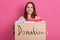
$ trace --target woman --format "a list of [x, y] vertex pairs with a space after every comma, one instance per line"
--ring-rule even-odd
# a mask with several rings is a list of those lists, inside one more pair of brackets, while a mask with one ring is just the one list
[[[24, 15], [19, 18], [17, 22], [16, 20], [16, 24], [18, 22], [30, 21], [32, 21], [36, 22], [41, 21], [40, 17], [37, 16], [34, 3], [32, 2], [28, 2], [25, 7], [24, 14]], [[47, 32], [46, 31], [46, 33], [47, 33]]]
[[40, 17], [37, 16], [34, 3], [32, 2], [28, 2], [25, 7], [24, 11], [24, 15], [19, 18], [17, 22], [28, 21], [35, 21], [36, 22], [40, 21]]

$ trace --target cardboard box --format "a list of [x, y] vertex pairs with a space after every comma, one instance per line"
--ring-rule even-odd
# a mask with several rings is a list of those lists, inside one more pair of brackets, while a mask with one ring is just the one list
[[16, 23], [15, 26], [15, 40], [46, 40], [46, 23], [44, 22], [39, 22], [33, 23], [29, 22], [31, 23]]

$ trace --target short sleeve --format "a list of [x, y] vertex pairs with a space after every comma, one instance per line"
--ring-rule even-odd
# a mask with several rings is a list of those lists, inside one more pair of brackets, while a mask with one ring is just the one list
[[40, 19], [40, 17], [39, 16], [35, 16], [35, 19]]
[[17, 20], [24, 20], [26, 19], [22, 16]]

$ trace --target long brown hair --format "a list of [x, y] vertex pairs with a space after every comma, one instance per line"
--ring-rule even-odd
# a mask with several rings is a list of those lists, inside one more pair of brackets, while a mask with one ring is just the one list
[[36, 13], [35, 6], [33, 2], [28, 2], [25, 7], [24, 14], [24, 18], [27, 19], [29, 17], [27, 15], [29, 14], [26, 12], [27, 6], [28, 4], [32, 4], [33, 6], [33, 13], [31, 15], [32, 18], [35, 18], [36, 15], [37, 17]]

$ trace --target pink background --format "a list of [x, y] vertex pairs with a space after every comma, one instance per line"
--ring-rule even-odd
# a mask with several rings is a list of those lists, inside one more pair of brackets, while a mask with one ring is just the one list
[[14, 26], [12, 26], [15, 20], [16, 21], [22, 14], [23, 16], [24, 5], [25, 7], [26, 2], [31, 1], [33, 1], [35, 3], [37, 15], [40, 16], [44, 21], [45, 19], [47, 23], [47, 27], [48, 33], [47, 40], [60, 40], [60, 17], [59, 19], [60, 15], [60, 0], [0, 0], [0, 40], [14, 40], [14, 38], [12, 34], [12, 27]]

